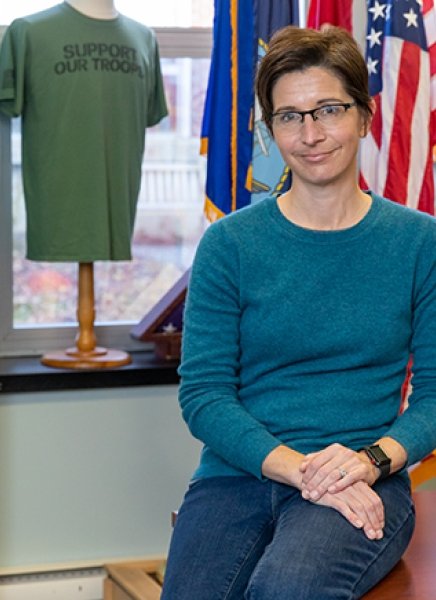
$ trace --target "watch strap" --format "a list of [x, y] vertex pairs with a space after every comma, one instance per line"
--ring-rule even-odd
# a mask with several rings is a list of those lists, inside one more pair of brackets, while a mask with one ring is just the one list
[[380, 473], [379, 479], [381, 480], [384, 479], [390, 475], [391, 465], [391, 460], [385, 453], [379, 445], [375, 444], [374, 445], [364, 446], [361, 450], [365, 452], [371, 463], [379, 469]]

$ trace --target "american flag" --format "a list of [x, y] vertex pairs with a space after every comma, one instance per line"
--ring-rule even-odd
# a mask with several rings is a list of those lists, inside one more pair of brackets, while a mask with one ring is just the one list
[[[433, 214], [435, 210], [433, 167], [433, 147], [436, 143], [436, 11], [433, 0], [368, 0], [366, 15], [359, 14], [367, 19], [365, 42], [370, 91], [377, 105], [377, 111], [369, 134], [362, 143], [360, 159], [361, 185], [395, 201]], [[340, 12], [336, 0], [312, 0], [309, 10], [308, 26], [317, 27], [326, 22], [345, 27], [354, 34], [359, 10], [363, 12], [361, 0], [340, 0]]]

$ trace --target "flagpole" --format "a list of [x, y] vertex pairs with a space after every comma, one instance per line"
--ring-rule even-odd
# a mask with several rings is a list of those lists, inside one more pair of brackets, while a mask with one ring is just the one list
[[300, 27], [306, 27], [307, 17], [307, 1], [305, 0], [298, 0], [298, 23]]

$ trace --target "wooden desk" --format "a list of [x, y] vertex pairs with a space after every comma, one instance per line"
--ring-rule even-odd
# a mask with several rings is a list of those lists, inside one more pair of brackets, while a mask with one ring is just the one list
[[362, 600], [436, 600], [436, 491], [420, 491], [414, 493], [417, 517], [415, 531], [411, 542], [402, 560], [388, 575], [385, 579], [362, 598]]
[[[421, 491], [414, 493], [417, 517], [415, 531], [411, 542], [403, 558], [385, 579], [360, 600], [436, 600], [436, 491]], [[163, 565], [163, 561], [146, 561], [144, 562], [106, 565], [108, 576], [105, 582], [104, 600], [158, 600], [160, 596], [160, 586], [156, 577]]]

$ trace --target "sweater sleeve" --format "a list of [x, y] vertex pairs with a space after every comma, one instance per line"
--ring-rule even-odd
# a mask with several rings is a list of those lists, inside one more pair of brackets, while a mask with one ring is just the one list
[[411, 353], [413, 358], [412, 371], [412, 392], [408, 400], [408, 408], [397, 419], [385, 435], [390, 436], [395, 439], [405, 447], [408, 453], [408, 464], [413, 464], [427, 455], [436, 448], [436, 220], [428, 220], [428, 229], [426, 239], [421, 247], [415, 271], [414, 293], [412, 298], [413, 310]]
[[181, 382], [179, 396], [183, 417], [187, 423], [191, 433], [232, 466], [262, 478], [261, 466], [266, 456], [281, 443], [264, 426], [251, 416], [239, 400], [239, 362], [240, 356], [239, 331], [241, 311], [239, 281], [239, 269], [237, 248], [226, 235], [224, 222], [220, 221], [208, 228], [199, 245], [193, 267], [185, 309], [181, 367], [180, 368]]

